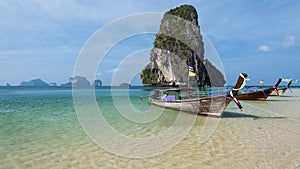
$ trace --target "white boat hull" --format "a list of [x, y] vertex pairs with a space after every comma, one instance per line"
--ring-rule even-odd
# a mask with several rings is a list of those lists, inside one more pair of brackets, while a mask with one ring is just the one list
[[172, 101], [168, 101], [157, 99], [150, 98], [150, 103], [155, 105], [158, 106], [166, 108], [171, 109], [179, 110], [180, 111], [193, 113], [201, 115], [206, 115], [211, 116], [220, 117], [227, 106], [232, 99], [231, 98], [226, 96], [227, 95], [219, 95], [217, 96], [208, 96], [190, 99], [176, 100]]

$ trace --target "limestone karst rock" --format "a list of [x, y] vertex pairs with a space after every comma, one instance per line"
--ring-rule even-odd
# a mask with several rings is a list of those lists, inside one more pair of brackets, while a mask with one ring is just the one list
[[[142, 72], [141, 77], [143, 84], [153, 86], [157, 85], [162, 86], [170, 86], [189, 85], [191, 84], [199, 86], [222, 86], [226, 83], [224, 79], [224, 75], [213, 65], [209, 61], [204, 58], [204, 46], [198, 23], [198, 15], [196, 9], [190, 5], [182, 5], [182, 6], [172, 9], [165, 13], [160, 25], [159, 31], [156, 35], [156, 38], [154, 42], [154, 46], [151, 51], [150, 58], [150, 63], [146, 66]], [[193, 70], [195, 76], [189, 76], [189, 68]]]

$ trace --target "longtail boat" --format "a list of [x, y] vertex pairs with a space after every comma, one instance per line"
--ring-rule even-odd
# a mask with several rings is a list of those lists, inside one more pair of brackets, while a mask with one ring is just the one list
[[289, 89], [290, 89], [291, 92], [290, 86], [292, 83], [292, 79], [283, 79], [282, 81], [288, 82], [287, 86], [283, 87], [277, 89], [277, 92], [276, 90], [272, 91], [273, 92], [269, 95], [272, 96], [280, 96], [285, 93], [286, 90]]
[[233, 100], [240, 109], [243, 109], [240, 103], [235, 97], [240, 89], [244, 86], [247, 75], [246, 73], [241, 73], [234, 88], [226, 94], [222, 94], [213, 96], [205, 95], [200, 95], [196, 93], [198, 89], [188, 88], [175, 88], [163, 90], [155, 89], [149, 98], [149, 102], [154, 105], [165, 108], [177, 110], [185, 112], [196, 113], [194, 114], [204, 115], [216, 117], [220, 117], [225, 109], [229, 103]]
[[250, 92], [239, 92], [237, 96], [235, 97], [239, 100], [259, 100], [263, 101], [267, 99], [273, 91], [279, 90], [277, 88], [280, 83], [282, 80], [281, 76], [274, 86], [267, 89], [262, 90], [258, 90]]

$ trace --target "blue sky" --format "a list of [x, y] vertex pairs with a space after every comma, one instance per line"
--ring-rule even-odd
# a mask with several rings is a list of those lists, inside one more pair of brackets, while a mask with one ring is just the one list
[[[281, 76], [288, 78], [300, 79], [300, 47], [300, 11], [300, 0], [263, 0], [254, 2], [250, 0], [174, 0], [170, 1], [156, 0], [125, 0], [121, 1], [111, 0], [63, 0], [42, 1], [38, 0], [13, 1], [0, 1], [0, 15], [1, 19], [0, 30], [0, 85], [10, 84], [17, 85], [24, 81], [28, 81], [35, 78], [40, 78], [47, 82], [65, 83], [73, 74], [75, 64], [81, 50], [88, 40], [95, 32], [118, 18], [138, 13], [151, 12], [163, 13], [168, 10], [182, 4], [189, 4], [194, 5], [198, 12], [201, 30], [210, 40], [219, 55], [224, 67], [227, 81], [229, 85], [235, 83], [238, 73], [247, 72], [251, 80], [249, 85], [258, 85], [259, 79], [263, 78], [266, 85], [272, 85]], [[151, 49], [154, 35], [150, 33], [138, 36], [130, 37], [125, 41], [118, 43], [105, 58], [100, 66], [97, 74], [104, 84], [109, 85], [113, 74], [118, 71], [118, 64], [129, 55], [139, 50], [146, 49]], [[131, 83], [140, 84], [139, 80], [135, 79]]]

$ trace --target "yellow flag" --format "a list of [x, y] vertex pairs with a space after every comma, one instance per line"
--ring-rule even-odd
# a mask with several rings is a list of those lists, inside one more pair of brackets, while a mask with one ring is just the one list
[[196, 76], [196, 73], [189, 71], [189, 76]]

